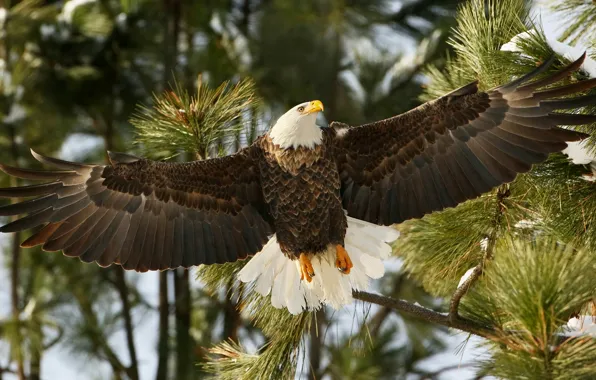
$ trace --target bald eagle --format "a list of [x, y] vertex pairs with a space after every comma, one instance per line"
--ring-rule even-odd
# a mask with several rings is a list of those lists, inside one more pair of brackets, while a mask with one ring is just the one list
[[401, 115], [356, 127], [334, 122], [324, 129], [314, 123], [324, 104], [317, 100], [297, 105], [278, 119], [269, 132], [241, 151], [225, 157], [185, 163], [157, 162], [121, 153], [109, 153], [110, 165], [88, 165], [45, 157], [33, 152], [34, 158], [58, 170], [40, 171], [1, 165], [1, 169], [9, 175], [45, 183], [0, 189], [0, 197], [34, 198], [0, 208], [0, 215], [27, 215], [0, 227], [6, 233], [41, 227], [21, 244], [24, 248], [39, 245], [46, 251], [63, 251], [65, 255], [106, 266], [116, 263], [127, 269], [141, 272], [230, 262], [251, 258], [237, 275], [242, 282], [254, 282], [254, 290], [264, 295], [271, 294], [271, 303], [295, 313], [329, 304], [337, 308], [352, 302], [351, 289], [366, 289], [370, 278], [380, 278], [384, 272], [383, 261], [392, 251], [388, 244], [399, 235], [390, 225], [460, 204], [511, 180], [547, 158], [549, 153], [564, 150], [567, 141], [579, 141], [588, 135], [557, 126], [595, 123], [596, 115], [554, 112], [596, 104], [594, 95], [557, 99], [596, 88], [596, 79], [576, 82], [552, 88], [553, 84], [579, 69], [584, 57], [548, 77], [543, 75], [553, 58], [520, 79], [486, 92], [479, 92], [475, 82]]

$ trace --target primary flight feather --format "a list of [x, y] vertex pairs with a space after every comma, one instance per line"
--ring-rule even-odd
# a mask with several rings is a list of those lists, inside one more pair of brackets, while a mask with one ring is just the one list
[[584, 57], [555, 73], [534, 81], [552, 63], [552, 59], [528, 74], [508, 84], [486, 92], [479, 92], [475, 82], [399, 116], [355, 127], [335, 122], [325, 129], [315, 125], [316, 115], [324, 109], [321, 101], [304, 102], [285, 113], [267, 133], [250, 146], [230, 156], [186, 163], [157, 162], [121, 153], [109, 153], [111, 165], [88, 165], [63, 161], [33, 153], [36, 159], [58, 169], [50, 172], [0, 166], [7, 174], [25, 179], [47, 181], [41, 184], [0, 189], [0, 197], [34, 198], [0, 208], [0, 215], [27, 215], [0, 228], [3, 233], [42, 227], [22, 243], [23, 248], [39, 245], [46, 251], [63, 251], [65, 255], [106, 266], [116, 263], [130, 270], [143, 271], [230, 262], [254, 256], [237, 275], [243, 282], [254, 282], [254, 289], [264, 295], [271, 294], [272, 304], [296, 313], [328, 304], [338, 308], [352, 301], [351, 289], [366, 289], [370, 278], [380, 278], [384, 272], [382, 260], [392, 252], [387, 243], [397, 239], [397, 231], [386, 226], [454, 206], [503, 184], [547, 158], [549, 153], [564, 150], [567, 141], [577, 141], [588, 135], [557, 126], [596, 123], [596, 115], [554, 112], [596, 104], [595, 95], [557, 99], [596, 88], [596, 79], [549, 87], [579, 69]]

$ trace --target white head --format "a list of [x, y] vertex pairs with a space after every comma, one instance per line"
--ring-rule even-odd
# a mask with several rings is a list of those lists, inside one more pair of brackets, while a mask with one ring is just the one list
[[276, 123], [268, 133], [274, 144], [278, 145], [283, 149], [303, 147], [311, 149], [322, 142], [322, 132], [319, 126], [315, 125], [317, 114], [323, 110], [323, 104], [318, 100], [302, 103], [292, 108], [279, 118]]

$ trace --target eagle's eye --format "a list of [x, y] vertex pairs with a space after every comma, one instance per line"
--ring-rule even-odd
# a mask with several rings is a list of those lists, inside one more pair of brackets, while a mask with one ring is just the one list
[[301, 106], [297, 108], [298, 113], [299, 112], [303, 112], [305, 108], [304, 106]]

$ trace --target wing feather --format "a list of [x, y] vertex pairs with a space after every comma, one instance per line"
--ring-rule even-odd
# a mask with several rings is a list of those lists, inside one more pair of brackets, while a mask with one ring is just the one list
[[127, 269], [140, 271], [159, 270], [203, 264], [222, 263], [243, 259], [260, 251], [273, 230], [267, 207], [262, 197], [258, 167], [259, 148], [254, 146], [228, 157], [185, 163], [172, 163], [156, 162], [125, 154], [109, 152], [111, 165], [88, 165], [51, 158], [32, 152], [33, 156], [42, 163], [54, 167], [58, 170], [33, 170], [0, 165], [0, 169], [10, 175], [29, 180], [40, 180], [46, 183], [0, 189], [0, 197], [32, 198], [0, 207], [0, 216], [25, 215], [1, 227], [0, 232], [14, 232], [43, 226], [22, 243], [24, 247], [42, 246], [43, 250], [54, 251], [62, 250], [66, 256], [78, 257], [84, 262], [96, 262], [103, 267], [116, 263]]
[[[592, 79], [555, 85], [580, 68], [585, 56], [554, 73], [535, 80], [536, 76], [546, 73], [554, 58], [548, 60], [531, 72], [507, 84], [485, 92], [478, 92], [477, 83], [472, 83], [404, 114], [356, 127], [349, 127], [342, 123], [332, 123], [330, 129], [336, 149], [336, 158], [342, 183], [342, 201], [350, 216], [385, 225], [396, 223], [456, 205], [466, 200], [475, 198], [501, 184], [511, 182], [517, 174], [529, 171], [532, 165], [544, 161], [550, 153], [562, 151], [567, 145], [566, 141], [580, 141], [586, 134], [558, 127], [560, 125], [582, 125], [596, 122], [596, 114], [561, 113], [561, 111], [596, 105], [596, 93], [581, 94], [596, 87], [596, 80]], [[556, 99], [563, 96], [572, 98]]]

